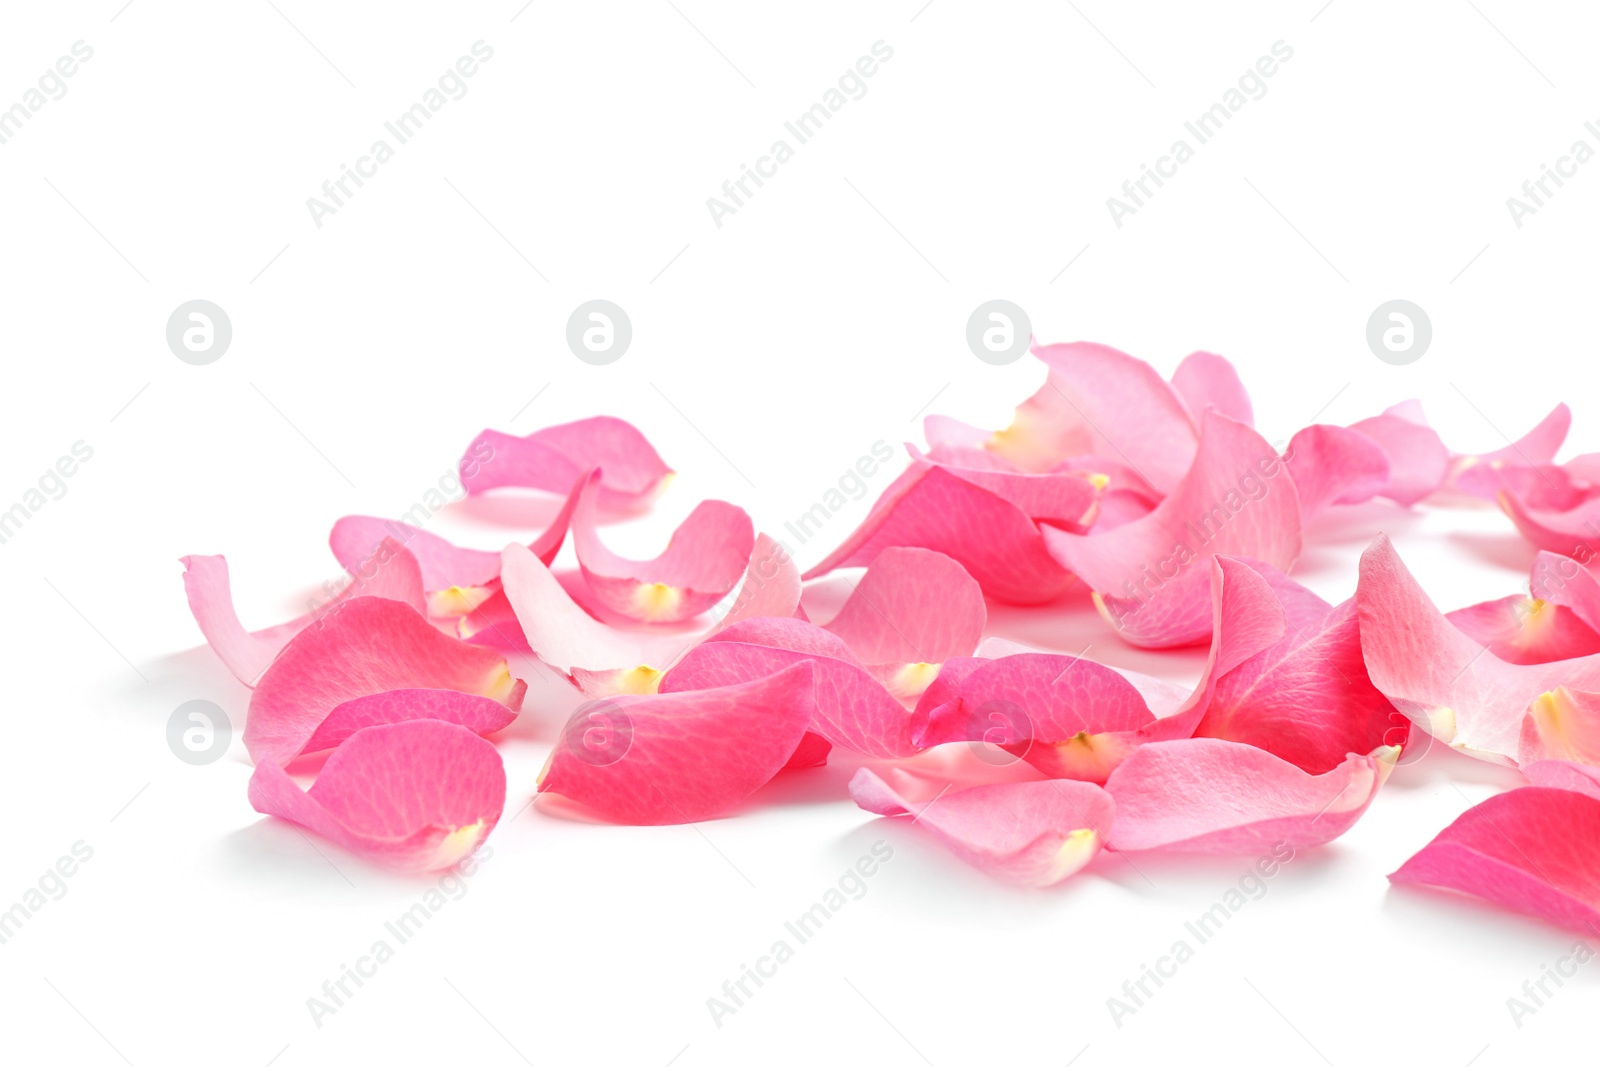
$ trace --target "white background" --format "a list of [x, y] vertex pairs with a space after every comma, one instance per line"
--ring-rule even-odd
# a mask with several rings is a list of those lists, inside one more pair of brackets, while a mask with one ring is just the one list
[[[0, 37], [0, 106], [9, 106], [80, 39], [95, 55], [0, 151], [1, 267], [6, 377], [0, 509], [15, 502], [79, 439], [94, 456], [1, 552], [7, 685], [0, 909], [16, 901], [79, 839], [94, 856], [0, 953], [1, 1047], [8, 1062], [265, 1065], [359, 1062], [1089, 1064], [1200, 1058], [1281, 1063], [1523, 1063], [1591, 1047], [1598, 968], [1587, 968], [1517, 1029], [1504, 1001], [1571, 949], [1574, 935], [1467, 901], [1389, 889], [1384, 876], [1470, 804], [1515, 780], [1482, 764], [1436, 755], [1401, 770], [1350, 834], [1290, 865], [1137, 1014], [1115, 1027], [1105, 1003], [1239, 879], [1251, 859], [1105, 858], [1057, 891], [1021, 893], [993, 884], [911, 828], [873, 820], [844, 796], [852, 760], [778, 781], [735, 818], [645, 830], [585, 824], [524, 804], [569, 699], [539, 684], [503, 744], [511, 792], [488, 862], [431, 924], [318, 1029], [305, 1005], [433, 883], [389, 876], [250, 810], [242, 745], [207, 768], [183, 765], [165, 747], [166, 718], [186, 699], [215, 700], [242, 726], [247, 693], [198, 642], [181, 593], [180, 554], [226, 552], [247, 625], [285, 619], [337, 571], [324, 537], [340, 514], [397, 515], [422, 498], [484, 425], [519, 432], [604, 411], [634, 420], [682, 474], [651, 521], [609, 534], [616, 547], [644, 555], [703, 496], [732, 498], [778, 535], [878, 441], [919, 440], [924, 408], [997, 427], [1044, 376], [1033, 360], [991, 368], [966, 350], [963, 326], [978, 302], [1001, 296], [1025, 307], [1041, 340], [1103, 340], [1170, 370], [1191, 349], [1219, 351], [1239, 365], [1269, 441], [1313, 420], [1348, 423], [1415, 395], [1456, 450], [1496, 449], [1565, 398], [1579, 418], [1568, 454], [1600, 448], [1592, 323], [1600, 162], [1585, 168], [1519, 230], [1504, 203], [1598, 119], [1594, 13], [1579, 5], [1348, 0], [1286, 4], [807, 4], [506, 2], [456, 5], [100, 0], [74, 5], [6, 5]], [[1445, 609], [1516, 591], [1533, 552], [1494, 510], [1407, 513], [1377, 505], [1322, 525], [1296, 574], [1334, 600], [1353, 592], [1356, 554], [1382, 529]], [[896, 850], [868, 889], [720, 1029], [704, 1005], [880, 837]], [[719, 230], [704, 204], [881, 39], [895, 51], [856, 99]], [[1295, 51], [1256, 99], [1119, 230], [1104, 204], [1281, 39]], [[481, 38], [495, 56], [320, 230], [304, 205]], [[995, 610], [995, 632], [1192, 681], [1201, 655], [1135, 653], [1075, 598], [1050, 611]], [[565, 350], [566, 316], [595, 296], [628, 309], [635, 341], [619, 363], [592, 368]], [[1371, 309], [1399, 296], [1428, 310], [1434, 346], [1408, 368], [1379, 363], [1363, 341]], [[166, 317], [195, 297], [226, 308], [235, 339], [216, 364], [186, 366], [165, 347]], [[528, 536], [530, 513], [516, 500], [453, 506], [432, 528], [485, 548]], [[797, 555], [813, 564], [862, 517], [888, 472]]]

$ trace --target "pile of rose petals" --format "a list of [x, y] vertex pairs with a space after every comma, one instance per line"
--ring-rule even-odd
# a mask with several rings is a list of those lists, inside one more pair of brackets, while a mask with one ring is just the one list
[[[1483, 456], [1452, 452], [1410, 401], [1349, 426], [1308, 425], [1279, 450], [1253, 428], [1250, 397], [1226, 359], [1195, 352], [1167, 380], [1146, 363], [1098, 344], [1035, 346], [1048, 380], [998, 432], [930, 415], [927, 441], [837, 549], [803, 577], [784, 548], [731, 502], [701, 501], [652, 560], [627, 559], [606, 544], [602, 524], [647, 512], [673, 473], [638, 429], [616, 418], [588, 418], [519, 437], [487, 429], [466, 448], [458, 472], [469, 495], [506, 488], [551, 494], [555, 519], [499, 551], [461, 547], [411, 522], [348, 515], [329, 534], [348, 583], [296, 620], [249, 632], [234, 611], [222, 556], [184, 557], [190, 610], [219, 659], [252, 691], [243, 739], [254, 764], [250, 803], [376, 862], [413, 871], [451, 866], [481, 845], [505, 809], [506, 775], [492, 736], [513, 722], [528, 690], [506, 657], [550, 671], [583, 700], [558, 735], [537, 785], [600, 819], [629, 824], [685, 823], [735, 813], [773, 779], [842, 758], [855, 768], [847, 790], [863, 810], [913, 821], [963, 860], [999, 878], [1035, 887], [1055, 884], [1090, 864], [1100, 850], [1246, 854], [1321, 846], [1353, 826], [1406, 753], [1435, 742], [1518, 770], [1531, 783], [1472, 808], [1390, 876], [1396, 882], [1455, 889], [1571, 926], [1600, 921], [1600, 582], [1586, 566], [1600, 547], [1600, 455], [1554, 463], [1571, 421], [1564, 404], [1515, 443]], [[1362, 556], [1355, 597], [1333, 606], [1289, 577], [1319, 513], [1377, 498], [1401, 507], [1493, 500], [1540, 549], [1525, 593], [1441, 613], [1381, 533]], [[1080, 584], [1119, 639], [1149, 650], [1204, 646], [1205, 664], [1192, 688], [986, 635], [988, 602], [1049, 606]], [[804, 582], [853, 567], [843, 605], [820, 625], [801, 607]]]

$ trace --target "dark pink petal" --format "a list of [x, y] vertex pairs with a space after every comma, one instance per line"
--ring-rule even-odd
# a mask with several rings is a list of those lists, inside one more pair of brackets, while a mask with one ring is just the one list
[[1281, 639], [1220, 675], [1194, 736], [1218, 738], [1249, 744], [1270, 752], [1312, 774], [1326, 773], [1343, 763], [1350, 752], [1369, 752], [1381, 746], [1405, 744], [1411, 725], [1371, 683], [1363, 660], [1357, 607], [1353, 599], [1334, 608], [1289, 578], [1273, 572], [1262, 575], [1272, 582], [1288, 627]]
[[1103, 533], [1082, 536], [1047, 527], [1042, 532], [1052, 555], [1093, 589], [1102, 612], [1128, 642], [1147, 647], [1171, 647], [1206, 641], [1212, 629], [1208, 558], [1213, 554], [1243, 556], [1285, 570], [1293, 564], [1301, 549], [1300, 509], [1295, 486], [1272, 447], [1249, 427], [1208, 410], [1194, 462], [1181, 484], [1150, 515]]
[[728, 687], [644, 696], [618, 696], [580, 706], [565, 727], [540, 778], [539, 791], [563, 795], [616, 822], [651, 825], [692, 822], [719, 816], [740, 804], [775, 775], [797, 751], [813, 711], [811, 666], [801, 663], [761, 678]]
[[1557, 924], [1593, 932], [1600, 921], [1600, 799], [1571, 789], [1529, 786], [1493, 796], [1464, 813], [1389, 877], [1392, 882], [1459, 891]]
[[255, 763], [286, 763], [302, 751], [336, 707], [353, 698], [400, 689], [447, 689], [484, 696], [500, 701], [513, 711], [519, 709], [527, 683], [512, 678], [505, 659], [493, 651], [466, 644], [439, 631], [414, 609], [392, 600], [363, 596], [346, 601], [295, 636], [263, 674], [253, 694], [242, 739]]
[[1118, 673], [1103, 665], [1072, 656], [1034, 653], [997, 658], [969, 673], [960, 684], [958, 697], [929, 710], [925, 716], [915, 716], [914, 738], [923, 746], [960, 741], [981, 741], [1000, 745], [1052, 776], [1100, 783], [1136, 744], [1135, 734], [1156, 721], [1137, 689]]
[[1430, 495], [1444, 484], [1451, 462], [1449, 452], [1435, 431], [1422, 421], [1420, 406], [1403, 404], [1391, 408], [1379, 415], [1354, 424], [1349, 428], [1369, 438], [1382, 449], [1388, 461], [1390, 479], [1381, 494], [1404, 506], [1412, 505]]
[[549, 427], [521, 437], [485, 429], [468, 447], [459, 464], [461, 480], [470, 495], [501, 487], [523, 487], [565, 494], [588, 468], [601, 467], [600, 505], [613, 510], [633, 510], [653, 499], [672, 473], [643, 435], [632, 425], [615, 417], [600, 416]]
[[1284, 460], [1297, 488], [1305, 521], [1332, 505], [1361, 503], [1384, 491], [1390, 480], [1389, 460], [1384, 450], [1376, 441], [1353, 429], [1321, 424], [1304, 428], [1292, 437]]
[[1550, 663], [1521, 665], [1504, 662], [1449, 622], [1421, 589], [1386, 537], [1380, 537], [1362, 556], [1357, 594], [1364, 657], [1372, 683], [1422, 730], [1470, 756], [1508, 765], [1516, 765], [1525, 710], [1537, 697], [1561, 685], [1584, 690], [1600, 690], [1600, 655]]
[[250, 780], [249, 795], [254, 809], [305, 828], [366, 859], [401, 870], [420, 871], [450, 867], [475, 851], [495, 826], [503, 811], [506, 783], [502, 760], [496, 748], [469, 730], [450, 723], [423, 719], [368, 727], [351, 735], [328, 759], [310, 790], [302, 791], [276, 762], [260, 762]]
[[755, 535], [751, 519], [743, 509], [719, 500], [702, 501], [674, 531], [665, 550], [654, 559], [643, 561], [628, 560], [607, 548], [598, 532], [598, 495], [602, 486], [592, 483], [582, 493], [573, 521], [574, 546], [585, 581], [594, 596], [609, 610], [627, 618], [649, 622], [675, 622], [703, 613], [730, 592], [743, 576], [751, 558]]
[[1209, 407], [1230, 418], [1246, 425], [1253, 425], [1253, 408], [1247, 392], [1233, 365], [1225, 357], [1197, 350], [1180, 363], [1172, 377], [1172, 386], [1186, 404], [1195, 425], [1199, 425], [1204, 411]]
[[181, 561], [185, 567], [184, 581], [189, 606], [204, 636], [223, 663], [244, 685], [252, 686], [290, 639], [320, 616], [355, 596], [377, 596], [402, 602], [421, 615], [427, 610], [418, 561], [396, 542], [385, 537], [369, 555], [359, 558], [350, 569], [351, 581], [332, 600], [289, 622], [254, 632], [244, 630], [232, 603], [227, 563], [223, 556], [185, 556]]
[[1555, 604], [1521, 595], [1512, 595], [1449, 612], [1446, 617], [1455, 626], [1500, 659], [1517, 664], [1543, 663], [1600, 653], [1600, 635], [1568, 609]]
[[680, 693], [728, 686], [771, 675], [796, 663], [809, 662], [814, 667], [815, 697], [811, 729], [833, 743], [874, 757], [891, 758], [912, 755], [921, 748], [911, 738], [913, 715], [865, 668], [840, 638], [813, 624], [794, 618], [753, 618], [724, 629], [692, 648], [660, 681], [660, 693]]
[[1381, 749], [1372, 755], [1351, 754], [1336, 768], [1316, 776], [1255, 746], [1208, 737], [1144, 744], [1115, 770], [1106, 784], [1117, 808], [1109, 845], [1118, 850], [1164, 849], [1183, 852], [1228, 853], [1264, 852], [1282, 843], [1297, 850], [1322, 844], [1342, 834], [1360, 817], [1393, 767], [1397, 749]]
[[1104, 345], [1081, 342], [1033, 347], [1032, 352], [1050, 368], [1049, 378], [1037, 393], [1018, 407], [1012, 426], [993, 435], [987, 447], [1026, 471], [1045, 472], [1069, 458], [1090, 455], [1119, 459], [1138, 472], [1140, 479], [1158, 493], [1171, 492], [1191, 464], [1196, 448], [1195, 422], [1181, 396], [1148, 364]]
[[999, 879], [1033, 887], [1055, 885], [1084, 867], [1099, 851], [1113, 823], [1115, 806], [1105, 790], [1085, 782], [1046, 780], [985, 785], [942, 794], [929, 803], [912, 803], [872, 770], [860, 768], [850, 782], [851, 796], [862, 809], [884, 816], [909, 815], [963, 860]]
[[[804, 575], [808, 580], [841, 567], [869, 566], [886, 547], [918, 547], [940, 552], [961, 564], [989, 596], [1015, 603], [1041, 603], [1058, 597], [1073, 583], [1073, 578], [1047, 551], [1038, 526], [1018, 506], [946, 468], [923, 461], [915, 464], [883, 493], [866, 520], [834, 552]], [[1094, 491], [1084, 482], [1091, 504]]]
[[443, 689], [413, 688], [380, 692], [352, 698], [334, 707], [302, 749], [306, 754], [335, 748], [356, 732], [367, 727], [417, 719], [437, 720], [462, 726], [481, 736], [493, 733], [508, 726], [518, 713], [499, 701], [486, 696]]
[[1534, 786], [1564, 789], [1580, 792], [1600, 800], [1600, 767], [1561, 759], [1532, 761], [1519, 769]]
[[823, 627], [836, 635], [898, 695], [907, 698], [918, 697], [937, 673], [938, 664], [954, 656], [969, 656], [982, 638], [987, 615], [981, 589], [959, 563], [937, 552], [916, 548], [889, 548], [878, 554], [837, 615]]
[[1105, 476], [1072, 469], [1033, 473], [1016, 471], [1009, 462], [988, 452], [944, 449], [926, 457], [913, 446], [907, 445], [914, 467], [933, 464], [1007, 501], [1037, 523], [1048, 523], [1074, 529], [1085, 526], [1093, 512], [1097, 496], [1096, 483], [1105, 480]]

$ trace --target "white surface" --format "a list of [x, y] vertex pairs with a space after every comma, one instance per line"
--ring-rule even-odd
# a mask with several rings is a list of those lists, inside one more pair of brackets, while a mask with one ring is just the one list
[[[704, 495], [740, 501], [770, 531], [810, 508], [875, 441], [918, 439], [923, 407], [996, 427], [1043, 376], [1031, 361], [994, 369], [964, 348], [963, 325], [977, 303], [1000, 295], [1025, 306], [1041, 339], [1101, 339], [1170, 369], [1195, 347], [1224, 353], [1240, 367], [1269, 441], [1319, 418], [1347, 423], [1414, 395], [1456, 449], [1498, 448], [1564, 397], [1579, 416], [1569, 453], [1600, 448], [1592, 321], [1600, 167], [1586, 167], [1519, 230], [1504, 201], [1586, 132], [1596, 15], [1578, 4], [1420, 3], [1069, 5], [711, 3], [401, 5], [107, 1], [8, 8], [0, 35], [1, 107], [81, 38], [95, 54], [0, 152], [6, 387], [0, 490], [7, 507], [79, 439], [95, 455], [0, 553], [8, 691], [0, 907], [18, 899], [80, 839], [94, 856], [0, 953], [7, 1062], [308, 1064], [350, 1062], [1062, 1064], [1204, 1059], [1288, 1063], [1527, 1063], [1590, 1048], [1598, 971], [1588, 967], [1518, 1029], [1504, 1002], [1570, 950], [1574, 935], [1464, 901], [1389, 891], [1384, 875], [1507, 776], [1457, 757], [1403, 768], [1346, 838], [1291, 863], [1120, 1030], [1105, 1003], [1243, 875], [1251, 860], [1105, 859], [1055, 893], [998, 888], [910, 829], [871, 819], [842, 797], [848, 762], [778, 783], [741, 816], [694, 827], [623, 829], [522, 813], [562, 709], [540, 688], [506, 744], [509, 812], [470, 888], [318, 1029], [305, 1005], [429, 886], [386, 876], [249, 810], [242, 748], [203, 769], [179, 763], [164, 745], [166, 717], [185, 699], [215, 699], [241, 724], [248, 695], [197, 642], [180, 590], [178, 555], [225, 551], [247, 624], [276, 622], [337, 571], [324, 536], [342, 513], [399, 514], [423, 496], [483, 425], [518, 431], [603, 411], [634, 420], [682, 474], [653, 521], [612, 540], [644, 549]], [[1358, 550], [1382, 528], [1446, 609], [1514, 590], [1533, 552], [1496, 513], [1376, 510], [1317, 541], [1297, 574], [1331, 597], [1351, 593]], [[720, 1029], [705, 1003], [880, 837], [895, 849], [867, 889]], [[480, 38], [495, 51], [455, 100], [319, 230], [304, 204]], [[1104, 203], [1280, 39], [1294, 59], [1137, 214], [1115, 228]], [[719, 230], [704, 203], [881, 39], [895, 54], [846, 107]], [[584, 366], [562, 344], [567, 314], [593, 296], [615, 300], [632, 315], [634, 347], [612, 367]], [[1409, 368], [1383, 365], [1364, 346], [1367, 314], [1393, 296], [1418, 301], [1433, 317], [1433, 350]], [[1126, 664], [1151, 665], [1078, 609], [1060, 617], [997, 611], [1004, 633]], [[180, 364], [163, 343], [167, 315], [193, 297], [217, 301], [233, 319], [233, 348], [211, 367]], [[451, 508], [434, 527], [491, 548], [522, 532], [515, 503]], [[813, 563], [863, 515], [888, 472], [798, 554]], [[1192, 678], [1199, 659], [1184, 655], [1162, 669]]]

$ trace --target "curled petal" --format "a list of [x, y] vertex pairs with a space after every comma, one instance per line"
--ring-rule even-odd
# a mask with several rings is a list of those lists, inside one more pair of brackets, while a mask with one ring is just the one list
[[1332, 505], [1361, 503], [1384, 491], [1390, 480], [1389, 457], [1376, 441], [1353, 429], [1329, 425], [1312, 425], [1294, 434], [1285, 456], [1285, 462], [1298, 490], [1303, 516], [1306, 521]]
[[256, 811], [289, 821], [373, 862], [401, 870], [422, 871], [451, 867], [475, 851], [495, 826], [503, 810], [507, 782], [498, 750], [466, 728], [446, 722], [421, 719], [359, 729], [332, 753], [309, 790], [303, 791], [276, 762], [260, 762], [250, 780], [249, 798]]
[[665, 485], [672, 472], [641, 433], [626, 421], [606, 415], [548, 427], [522, 437], [486, 429], [469, 445], [459, 464], [461, 482], [470, 495], [501, 487], [520, 487], [564, 494], [589, 468], [601, 467], [600, 504], [608, 509], [630, 511], [649, 503]]
[[185, 567], [184, 581], [189, 606], [202, 632], [220, 660], [244, 684], [252, 687], [291, 638], [323, 615], [356, 596], [375, 596], [399, 601], [421, 615], [427, 610], [418, 561], [394, 540], [385, 538], [369, 556], [361, 557], [350, 570], [352, 579], [332, 600], [291, 621], [252, 633], [243, 629], [232, 603], [227, 561], [221, 556], [185, 556], [181, 561]]
[[1109, 846], [1124, 851], [1151, 849], [1208, 853], [1262, 853], [1284, 843], [1292, 849], [1314, 847], [1341, 835], [1361, 816], [1392, 768], [1399, 751], [1384, 748], [1368, 756], [1352, 754], [1335, 769], [1315, 776], [1255, 746], [1206, 737], [1142, 745], [1113, 772], [1105, 787], [1118, 805]]
[[1594, 932], [1600, 922], [1600, 799], [1574, 789], [1531, 786], [1499, 794], [1467, 810], [1389, 877], [1392, 883], [1456, 890], [1560, 925]]
[[527, 683], [512, 678], [505, 659], [493, 651], [469, 645], [438, 631], [413, 609], [397, 602], [375, 597], [358, 597], [340, 605], [296, 636], [263, 674], [251, 698], [243, 739], [254, 762], [284, 764], [303, 751], [335, 708], [354, 698], [400, 689], [448, 689], [495, 699], [514, 711], [519, 709]]
[[1294, 484], [1271, 446], [1250, 428], [1208, 410], [1194, 463], [1180, 485], [1149, 515], [1100, 534], [1078, 535], [1048, 527], [1042, 532], [1052, 555], [1093, 589], [1102, 612], [1127, 642], [1148, 647], [1174, 647], [1206, 640], [1213, 629], [1207, 560], [1212, 553], [1250, 558], [1284, 570], [1299, 556], [1301, 544], [1300, 508]]
[[767, 676], [736, 685], [678, 693], [613, 697], [579, 706], [563, 730], [540, 779], [539, 789], [578, 801], [613, 822], [650, 825], [700, 821], [727, 813], [771, 779], [795, 755], [812, 715], [812, 669], [807, 663], [800, 663]]
[[1083, 868], [1099, 851], [1113, 823], [1115, 806], [1110, 796], [1098, 786], [1083, 782], [1051, 780], [984, 785], [938, 795], [931, 803], [913, 803], [872, 770], [860, 768], [850, 782], [851, 796], [862, 809], [884, 816], [909, 815], [962, 859], [998, 879], [1036, 888], [1056, 884]]
[[589, 589], [605, 608], [627, 618], [650, 622], [675, 622], [700, 614], [729, 594], [749, 565], [755, 537], [751, 518], [739, 507], [717, 500], [702, 501], [673, 533], [665, 550], [653, 560], [637, 561], [618, 556], [603, 543], [598, 534], [598, 495], [602, 486], [596, 481], [583, 490], [573, 521], [573, 537], [578, 560]]
[[1172, 386], [1185, 403], [1195, 425], [1199, 425], [1201, 417], [1208, 407], [1231, 419], [1246, 425], [1253, 425], [1253, 408], [1247, 392], [1233, 365], [1225, 357], [1198, 350], [1185, 358], [1172, 375]]
[[918, 548], [889, 548], [877, 556], [836, 616], [823, 627], [842, 639], [864, 664], [895, 666], [938, 664], [951, 657], [970, 655], [982, 637], [987, 615], [981, 589], [958, 562], [940, 553]]

